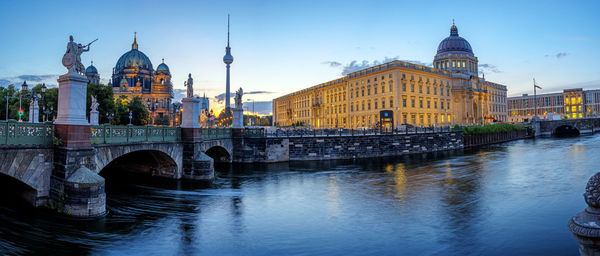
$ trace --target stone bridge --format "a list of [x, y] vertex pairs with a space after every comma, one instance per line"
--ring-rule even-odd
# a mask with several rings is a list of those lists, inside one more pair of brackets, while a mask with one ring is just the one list
[[572, 119], [550, 120], [541, 120], [533, 121], [532, 124], [535, 131], [535, 136], [576, 136], [580, 134], [592, 134], [600, 130], [600, 118], [581, 118], [579, 119]]
[[9, 177], [21, 185], [18, 194], [35, 207], [43, 206], [72, 216], [87, 217], [99, 216], [106, 212], [105, 173], [126, 171], [165, 178], [212, 181], [214, 177], [214, 162], [270, 162], [339, 159], [345, 159], [399, 155], [460, 149], [464, 146], [462, 132], [443, 131], [418, 133], [370, 134], [340, 134], [333, 136], [294, 136], [270, 137], [265, 135], [263, 129], [193, 128], [138, 126], [87, 126], [86, 138], [72, 138], [61, 143], [52, 140], [62, 131], [56, 125], [9, 122], [0, 123], [0, 173], [3, 178]]

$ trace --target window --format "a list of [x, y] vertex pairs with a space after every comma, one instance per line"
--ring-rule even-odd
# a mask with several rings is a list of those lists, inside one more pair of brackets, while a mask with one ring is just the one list
[[375, 85], [374, 90], [374, 94], [377, 94], [377, 87]]
[[444, 109], [444, 102], [442, 101], [440, 101], [440, 109]]
[[381, 107], [384, 108], [385, 108], [385, 100], [382, 100], [381, 103]]
[[407, 101], [404, 97], [402, 100], [402, 106], [405, 107], [407, 106], [407, 102], [405, 101]]
[[411, 120], [413, 125], [416, 125], [416, 115], [414, 114], [411, 115]]
[[428, 109], [432, 107], [431, 106], [429, 99], [427, 102], [427, 107]]
[[364, 92], [364, 88], [362, 88], [361, 93], [362, 95], [360, 96], [365, 96]]
[[434, 101], [434, 108], [437, 109], [437, 101]]
[[403, 83], [402, 86], [402, 91], [404, 91], [405, 93], [406, 89], [406, 83]]
[[351, 112], [354, 111], [354, 107], [352, 103], [351, 105], [351, 109], [350, 107]]
[[428, 85], [426, 88], [426, 93], [429, 94], [430, 94], [430, 88]]
[[355, 92], [355, 97], [358, 97], [359, 96], [359, 92], [357, 89]]
[[411, 92], [415, 92], [415, 89], [414, 84], [411, 84]]
[[403, 114], [403, 123], [406, 124], [407, 124], [407, 115], [405, 114]]
[[377, 81], [377, 77], [374, 77], [374, 81]]
[[391, 74], [389, 74], [389, 78], [392, 78], [394, 76]]
[[390, 82], [389, 87], [389, 92], [392, 92], [392, 85]]
[[411, 99], [411, 107], [414, 108], [415, 106], [415, 99]]
[[419, 85], [419, 93], [423, 93], [423, 89], [421, 85]]
[[385, 93], [385, 85], [382, 85], [381, 90], [382, 93]]
[[420, 108], [423, 108], [423, 99], [422, 101], [420, 98], [419, 103]]
[[437, 87], [434, 86], [434, 95], [437, 95]]
[[391, 109], [393, 106], [393, 99], [391, 99], [389, 100], [390, 104], [389, 103]]
[[369, 101], [367, 104], [367, 109], [370, 110], [371, 108], [371, 104]]
[[378, 108], [378, 103], [376, 100], [374, 103], [374, 109], [377, 110]]

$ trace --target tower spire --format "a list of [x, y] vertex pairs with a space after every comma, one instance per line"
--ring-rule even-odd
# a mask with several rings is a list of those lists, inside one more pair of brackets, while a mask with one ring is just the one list
[[228, 25], [227, 40], [227, 47], [229, 47], [230, 30], [230, 16], [228, 13]]
[[134, 41], [132, 45], [132, 50], [137, 50], [138, 48], [138, 44], [136, 38], [136, 36], [137, 32], [134, 32]]

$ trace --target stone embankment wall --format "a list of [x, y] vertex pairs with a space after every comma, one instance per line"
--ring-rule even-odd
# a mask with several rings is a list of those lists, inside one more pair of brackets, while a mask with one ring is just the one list
[[237, 143], [243, 144], [243, 149], [234, 151], [234, 162], [275, 162], [301, 160], [319, 160], [363, 158], [412, 154], [452, 150], [463, 148], [463, 137], [461, 132], [445, 132], [443, 133], [405, 134], [373, 135], [345, 136], [315, 137], [266, 138], [246, 138]]
[[481, 146], [485, 145], [505, 142], [514, 140], [523, 139], [529, 137], [526, 129], [521, 131], [514, 131], [510, 132], [489, 134], [477, 135], [464, 135], [464, 148], [470, 147]]

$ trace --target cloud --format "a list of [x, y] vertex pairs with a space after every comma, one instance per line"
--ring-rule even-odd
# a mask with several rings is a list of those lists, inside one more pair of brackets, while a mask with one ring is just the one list
[[486, 72], [496, 73], [500, 73], [503, 71], [500, 71], [495, 65], [489, 64], [485, 64], [479, 64], [478, 66], [480, 70], [479, 71], [480, 74]]
[[[264, 91], [251, 91], [249, 92], [244, 92], [244, 95], [259, 94], [270, 94], [274, 92]], [[225, 99], [225, 93], [221, 93], [223, 94], [216, 95], [214, 98], [217, 102], [218, 103], [223, 103], [223, 102]], [[235, 95], [235, 92], [231, 92], [230, 96], [232, 99]]]
[[[355, 60], [346, 65], [344, 65], [341, 75], [346, 75], [350, 73], [364, 69], [369, 67], [374, 66], [385, 63], [390, 62], [395, 60], [399, 60], [398, 56], [394, 57], [386, 57], [382, 60], [377, 60], [371, 61], [365, 60], [358, 62], [360, 61]], [[401, 60], [402, 61], [420, 65], [427, 66], [431, 67], [433, 65], [431, 63], [421, 62], [423, 61], [411, 60]]]
[[28, 81], [30, 85], [34, 85], [40, 83], [46, 83], [48, 87], [56, 86], [57, 80], [59, 75], [54, 74], [32, 75], [27, 74], [25, 75], [21, 75], [9, 77], [0, 77], [0, 86], [4, 87], [10, 85], [10, 84], [19, 85], [23, 83], [23, 81]]
[[343, 65], [339, 62], [335, 61], [326, 61], [321, 63], [322, 64], [329, 65], [331, 67], [337, 67]]
[[560, 59], [569, 55], [571, 54], [564, 52], [560, 52], [556, 54], [546, 54], [545, 57], [554, 57], [558, 59]]

